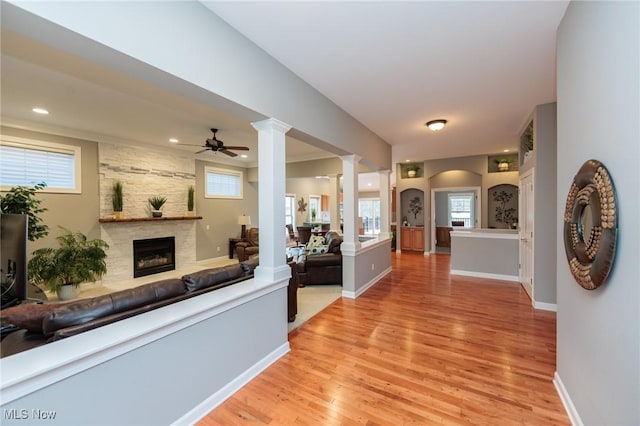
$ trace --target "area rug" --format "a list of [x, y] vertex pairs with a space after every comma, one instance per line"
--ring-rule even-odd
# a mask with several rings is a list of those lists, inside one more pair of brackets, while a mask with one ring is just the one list
[[338, 285], [308, 285], [298, 289], [297, 298], [298, 313], [294, 322], [288, 323], [288, 331], [290, 332], [308, 320], [342, 296], [342, 287]]

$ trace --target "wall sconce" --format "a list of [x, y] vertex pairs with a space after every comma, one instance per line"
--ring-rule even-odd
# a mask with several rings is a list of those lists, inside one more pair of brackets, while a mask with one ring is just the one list
[[436, 119], [438, 120], [433, 120], [426, 123], [426, 125], [430, 130], [434, 131], [438, 131], [444, 128], [447, 122], [447, 120], [443, 119]]
[[247, 225], [251, 225], [251, 221], [250, 216], [244, 215], [242, 215], [238, 217], [238, 224], [241, 225], [241, 238], [244, 239], [246, 238], [246, 227]]

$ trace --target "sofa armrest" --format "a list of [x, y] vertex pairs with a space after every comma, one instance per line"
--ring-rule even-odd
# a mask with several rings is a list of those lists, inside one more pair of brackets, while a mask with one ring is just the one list
[[326, 254], [308, 255], [305, 260], [305, 269], [313, 268], [317, 267], [334, 266], [340, 266], [342, 263], [342, 256], [337, 254], [325, 253]]

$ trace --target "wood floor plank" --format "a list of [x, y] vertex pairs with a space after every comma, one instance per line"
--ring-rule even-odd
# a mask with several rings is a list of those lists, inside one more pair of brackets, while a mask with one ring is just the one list
[[293, 425], [469, 425], [566, 425], [570, 423], [552, 383], [555, 366], [556, 313], [534, 310], [524, 290], [517, 283], [449, 275], [449, 255], [417, 255], [392, 253], [392, 272], [356, 300], [340, 299], [289, 334], [291, 351], [200, 421], [201, 426], [238, 424]]

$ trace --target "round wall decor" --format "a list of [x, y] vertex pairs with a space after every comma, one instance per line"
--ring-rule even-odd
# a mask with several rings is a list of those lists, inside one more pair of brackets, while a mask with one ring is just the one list
[[597, 288], [605, 281], [612, 267], [615, 253], [617, 234], [617, 221], [615, 191], [609, 175], [604, 165], [596, 160], [589, 160], [583, 164], [574, 178], [567, 197], [564, 218], [564, 240], [565, 250], [571, 273], [581, 287], [591, 290]]

